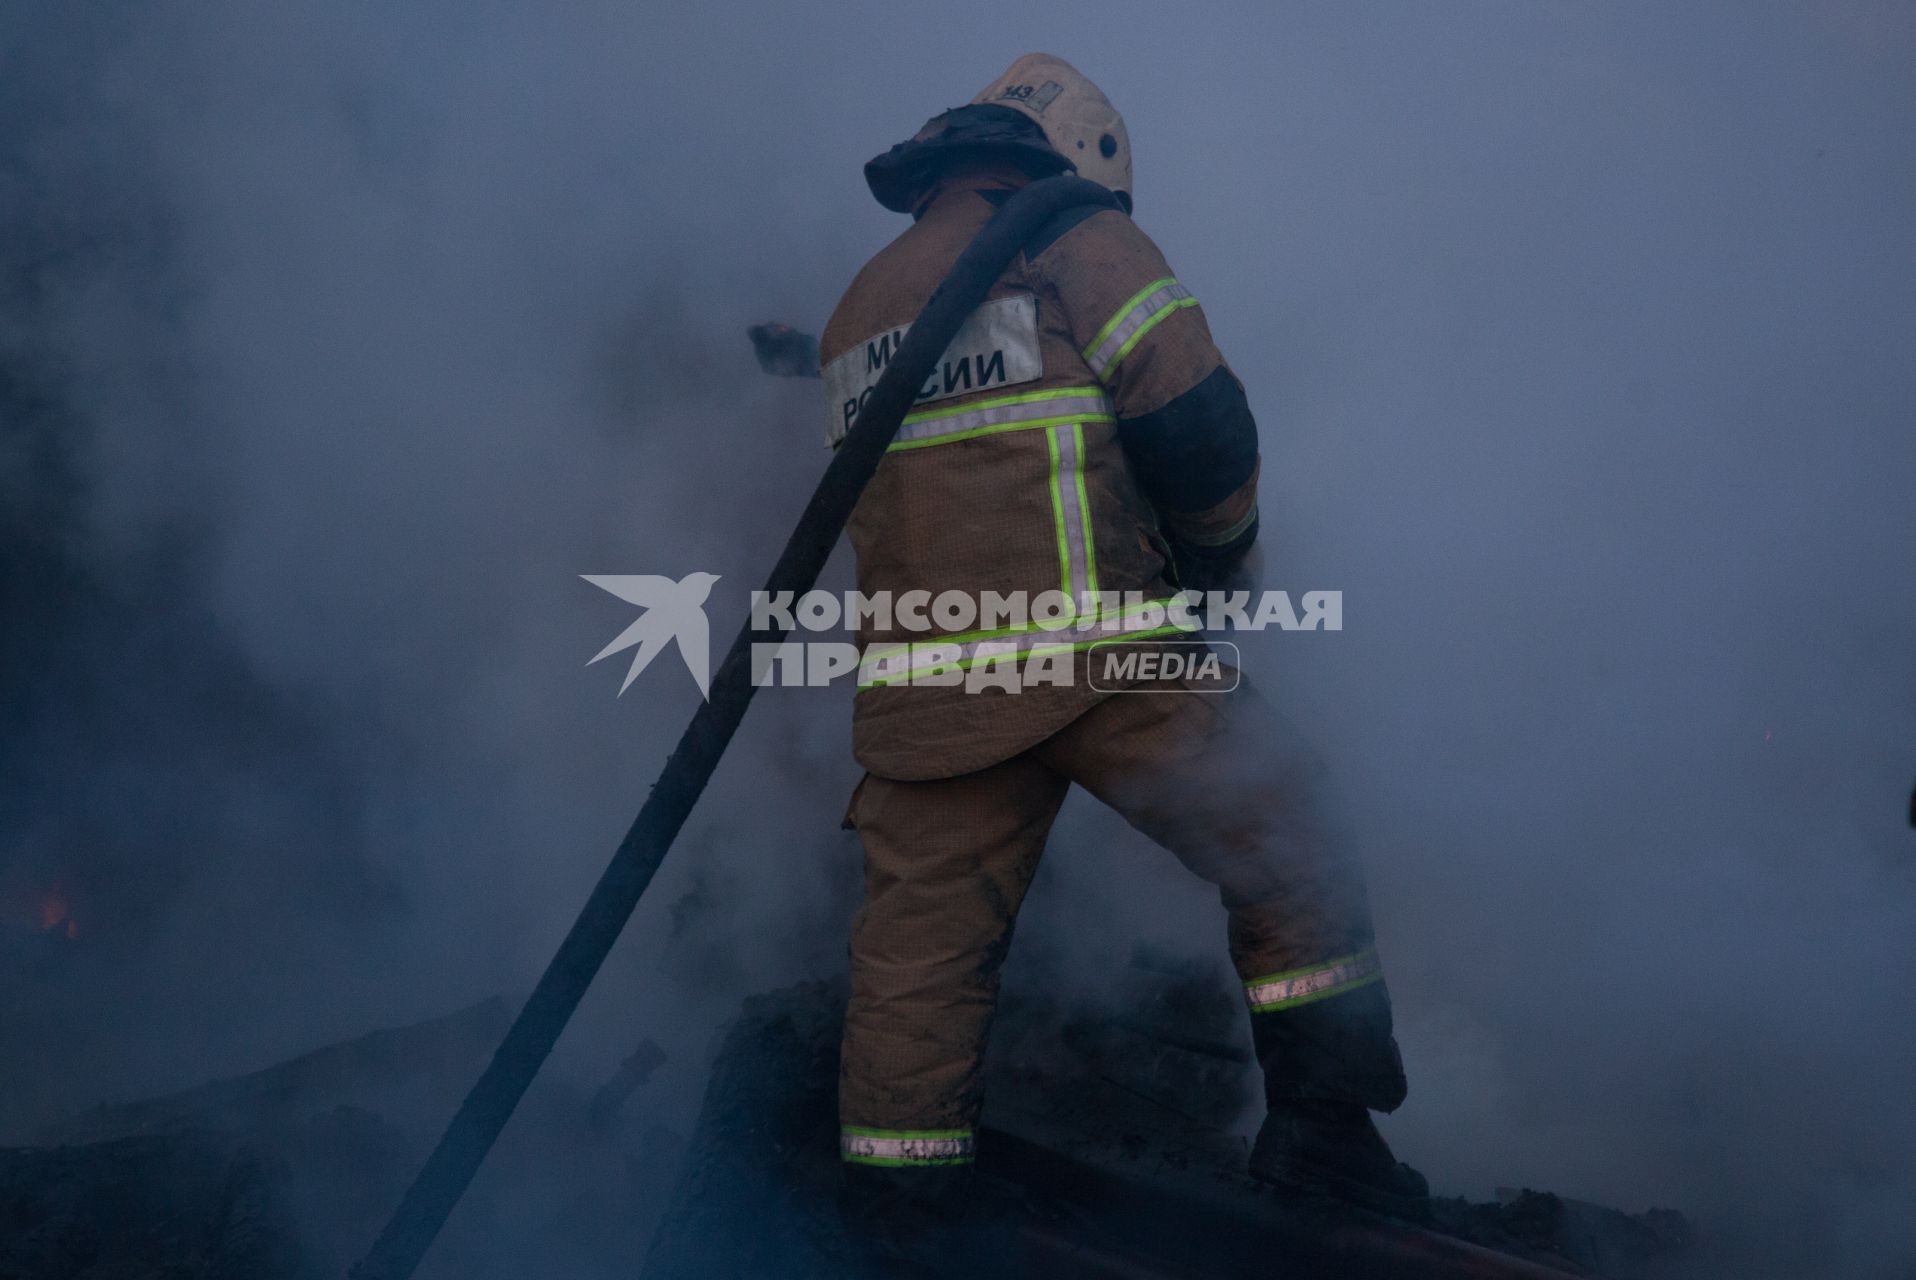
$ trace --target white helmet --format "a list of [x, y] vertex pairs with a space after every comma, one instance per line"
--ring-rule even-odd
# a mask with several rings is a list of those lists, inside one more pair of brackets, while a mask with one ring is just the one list
[[1131, 154], [1124, 121], [1099, 89], [1062, 59], [1043, 53], [1027, 54], [966, 105], [935, 116], [910, 140], [867, 163], [864, 173], [875, 197], [890, 210], [907, 212], [935, 179], [939, 168], [960, 153], [992, 152], [1011, 156], [1035, 176], [1073, 170], [1115, 192], [1127, 210], [1131, 207]]
[[1131, 154], [1127, 131], [1121, 116], [1099, 88], [1063, 59], [1042, 52], [1021, 56], [1009, 69], [972, 100], [973, 104], [1006, 106], [1024, 113], [1039, 125], [1051, 147], [1075, 167], [1079, 175], [1107, 187], [1130, 204], [1132, 187]]

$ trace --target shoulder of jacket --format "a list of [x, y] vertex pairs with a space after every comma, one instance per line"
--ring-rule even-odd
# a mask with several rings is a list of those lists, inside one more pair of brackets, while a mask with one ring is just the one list
[[1122, 211], [1115, 208], [1087, 205], [1065, 209], [1044, 223], [1025, 248], [1025, 259], [1035, 265], [1045, 258], [1045, 264], [1089, 253], [1095, 255], [1147, 246], [1156, 249], [1149, 237]]
[[820, 335], [821, 352], [835, 352], [871, 335], [863, 329], [855, 332], [847, 332], [848, 327], [858, 323], [860, 312], [869, 309], [874, 294], [883, 289], [904, 241], [912, 229], [908, 228], [903, 233], [878, 251], [859, 269], [845, 289]]

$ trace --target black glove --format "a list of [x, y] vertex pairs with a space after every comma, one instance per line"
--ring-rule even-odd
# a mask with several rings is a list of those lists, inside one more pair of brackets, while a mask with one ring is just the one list
[[818, 339], [784, 324], [771, 322], [752, 326], [747, 330], [762, 371], [776, 376], [820, 378]]
[[1223, 555], [1172, 538], [1170, 542], [1177, 585], [1180, 589], [1198, 592], [1250, 592], [1255, 590], [1261, 566], [1261, 556], [1256, 545], [1236, 548]]

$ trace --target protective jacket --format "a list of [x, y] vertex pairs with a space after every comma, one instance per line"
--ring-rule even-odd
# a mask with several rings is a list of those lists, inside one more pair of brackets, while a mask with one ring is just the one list
[[[1071, 209], [1048, 224], [1002, 274], [926, 383], [849, 522], [861, 592], [889, 594], [894, 616], [865, 617], [857, 632], [863, 655], [854, 713], [854, 754], [875, 775], [898, 780], [949, 778], [999, 763], [1043, 740], [1108, 695], [1088, 680], [1084, 653], [1099, 641], [1166, 639], [1188, 631], [1161, 606], [1177, 587], [1178, 565], [1236, 558], [1256, 536], [1257, 433], [1241, 386], [1218, 352], [1197, 302], [1125, 212]], [[819, 340], [829, 442], [840, 440], [909, 325], [956, 258], [1021, 179], [1014, 171], [983, 171], [943, 180], [919, 200], [916, 223], [860, 270]], [[1030, 607], [984, 618], [926, 607], [947, 591], [976, 605], [1022, 597]], [[979, 675], [1020, 673], [981, 691]]]

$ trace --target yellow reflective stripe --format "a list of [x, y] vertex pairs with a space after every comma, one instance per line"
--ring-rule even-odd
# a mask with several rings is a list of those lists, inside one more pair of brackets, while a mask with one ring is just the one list
[[1049, 465], [1048, 480], [1059, 552], [1062, 590], [1068, 600], [1079, 602], [1094, 598], [1096, 583], [1089, 504], [1084, 482], [1084, 440], [1081, 423], [1054, 426], [1047, 434]]
[[1160, 288], [1177, 283], [1174, 277], [1165, 277], [1153, 281], [1146, 285], [1120, 306], [1081, 354], [1087, 363], [1093, 363], [1094, 354], [1141, 303]]
[[1079, 600], [1088, 597], [1095, 600], [1099, 593], [1095, 544], [1096, 531], [1092, 522], [1091, 509], [1085, 482], [1085, 443], [1081, 422], [1072, 427], [1076, 464], [1074, 470], [1078, 519], [1081, 534], [1084, 577], [1083, 594], [1073, 596]]
[[1198, 306], [1197, 300], [1187, 294], [1168, 303], [1145, 319], [1109, 360], [1099, 372], [1101, 378], [1107, 377], [1111, 372], [1151, 330], [1179, 309]]
[[1168, 612], [1171, 599], [1144, 602], [1104, 615], [1089, 623], [1062, 627], [1010, 629], [969, 640], [946, 638], [893, 645], [869, 651], [860, 661], [858, 690], [909, 681], [918, 677], [956, 670], [968, 670], [980, 662], [1015, 661], [1081, 651], [1099, 643], [1121, 640], [1137, 640], [1172, 634], [1188, 634], [1199, 630], [1195, 620], [1171, 621]]
[[1114, 408], [1100, 387], [1064, 388], [987, 400], [907, 415], [888, 449], [898, 451], [948, 443], [995, 433], [1082, 422], [1114, 422]]
[[1191, 634], [1196, 628], [1173, 623], [1153, 628], [1074, 642], [981, 653], [942, 661], [929, 656], [905, 672], [874, 677], [857, 684], [857, 691], [911, 683], [922, 677], [953, 671], [968, 671], [980, 663], [1007, 661], [1024, 662], [1032, 659], [1079, 653], [1102, 644], [1129, 641], [1139, 641], [1177, 634]]
[[1347, 956], [1245, 982], [1247, 998], [1253, 1012], [1261, 1013], [1293, 1008], [1354, 990], [1381, 980], [1381, 964], [1373, 948]]
[[944, 1165], [966, 1163], [975, 1159], [975, 1140], [972, 1130], [919, 1130], [893, 1131], [846, 1126], [841, 1131], [841, 1156], [847, 1162], [896, 1167]]
[[1100, 331], [1096, 339], [1084, 349], [1081, 355], [1100, 381], [1108, 381], [1109, 375], [1147, 333], [1176, 310], [1197, 305], [1195, 298], [1174, 278], [1166, 277], [1151, 283], [1134, 295]]
[[1054, 527], [1061, 574], [1061, 589], [1069, 600], [1078, 598], [1073, 591], [1071, 549], [1067, 536], [1065, 508], [1060, 488], [1060, 428], [1052, 428], [1046, 432], [1048, 463], [1048, 485], [1054, 520]]
[[1101, 388], [1093, 386], [1058, 388], [994, 398], [935, 409], [918, 411], [908, 414], [903, 420], [905, 425], [966, 414], [979, 410], [999, 408], [1004, 406], [1035, 403], [1059, 398], [1085, 396], [1103, 398], [1104, 394]]
[[895, 442], [888, 448], [888, 452], [900, 452], [945, 444], [1012, 431], [1017, 431], [1086, 422], [1111, 422], [1115, 419], [1109, 415], [1073, 415], [1064, 417], [1023, 420], [940, 433], [936, 437]]

